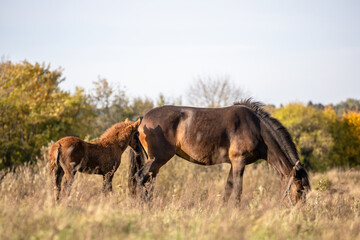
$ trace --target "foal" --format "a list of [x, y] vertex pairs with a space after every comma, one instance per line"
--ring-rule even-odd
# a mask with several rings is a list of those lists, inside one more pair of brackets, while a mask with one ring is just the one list
[[[112, 191], [112, 179], [115, 172], [119, 166], [121, 161], [121, 156], [129, 144], [130, 141], [140, 124], [141, 120], [141, 119], [135, 122], [128, 121], [117, 123], [104, 132], [98, 141], [89, 143], [75, 137], [65, 137], [59, 140], [50, 147], [49, 154], [49, 165], [50, 173], [54, 179], [54, 194], [55, 200], [59, 200], [60, 191], [63, 195], [68, 196], [70, 192], [70, 189], [77, 171], [92, 174], [99, 174], [103, 176], [103, 186], [102, 191], [105, 193]], [[64, 174], [65, 178], [63, 182], [62, 181]]]

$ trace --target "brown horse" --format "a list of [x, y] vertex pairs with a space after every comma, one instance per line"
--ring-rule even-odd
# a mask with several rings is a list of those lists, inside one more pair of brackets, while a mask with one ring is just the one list
[[[136, 123], [128, 121], [117, 123], [104, 132], [100, 138], [100, 141], [89, 143], [75, 137], [64, 137], [51, 146], [49, 152], [49, 165], [50, 173], [54, 179], [54, 196], [57, 201], [61, 190], [65, 195], [69, 195], [72, 182], [77, 171], [86, 173], [103, 175], [103, 192], [106, 193], [112, 190], [112, 179], [115, 172], [119, 166], [121, 161], [121, 156], [136, 132], [141, 121], [140, 118]], [[62, 184], [62, 179], [65, 174], [65, 178]]]
[[[139, 133], [138, 138], [133, 141], [135, 151], [132, 155], [131, 168], [140, 170], [136, 172], [130, 170], [129, 183], [130, 191], [135, 194], [136, 182], [141, 186], [143, 199], [147, 200], [151, 198], [151, 191], [147, 187], [155, 178], [160, 168], [172, 157], [176, 155], [191, 162], [203, 165], [211, 165], [223, 163], [230, 163], [231, 167], [225, 188], [224, 200], [225, 204], [233, 193], [236, 204], [239, 204], [242, 191], [244, 169], [246, 165], [253, 163], [259, 159], [265, 159], [276, 171], [280, 175], [283, 186], [283, 196], [282, 200], [295, 205], [301, 198], [305, 199], [306, 191], [310, 189], [307, 171], [300, 163], [296, 148], [289, 133], [279, 121], [269, 115], [263, 108], [262, 104], [247, 99], [228, 107], [222, 108], [202, 108], [171, 106], [164, 106], [153, 109], [144, 116], [138, 129]], [[141, 158], [141, 149], [135, 145], [140, 143], [149, 160], [144, 164]]]

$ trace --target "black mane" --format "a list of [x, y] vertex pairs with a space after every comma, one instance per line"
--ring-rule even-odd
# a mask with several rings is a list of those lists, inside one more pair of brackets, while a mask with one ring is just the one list
[[260, 102], [254, 101], [250, 98], [244, 99], [238, 102], [235, 102], [234, 105], [244, 106], [254, 111], [260, 118], [270, 130], [273, 136], [278, 142], [280, 147], [292, 164], [293, 166], [299, 159], [298, 152], [290, 134], [286, 128], [275, 118], [271, 117], [269, 113], [264, 110], [264, 104]]

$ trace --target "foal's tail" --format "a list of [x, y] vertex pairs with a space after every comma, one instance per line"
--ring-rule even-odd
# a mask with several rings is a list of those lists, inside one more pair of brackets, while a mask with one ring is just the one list
[[146, 152], [145, 152], [141, 143], [139, 139], [139, 134], [137, 131], [134, 135], [133, 144], [131, 144], [130, 155], [129, 175], [128, 178], [128, 187], [131, 195], [134, 196], [136, 195], [137, 182], [135, 178], [135, 174], [142, 168], [145, 162]]
[[59, 161], [61, 153], [61, 144], [59, 143], [55, 143], [50, 147], [49, 154], [49, 169], [51, 175], [56, 167], [57, 168], [59, 165]]

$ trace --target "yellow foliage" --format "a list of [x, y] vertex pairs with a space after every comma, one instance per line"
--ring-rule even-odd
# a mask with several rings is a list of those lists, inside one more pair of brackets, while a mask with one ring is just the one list
[[332, 122], [337, 118], [334, 110], [330, 108], [327, 108], [323, 111], [310, 106], [306, 106], [300, 103], [292, 103], [273, 111], [275, 116], [288, 130], [291, 134], [299, 152], [300, 158], [307, 167], [316, 170], [324, 170], [328, 162], [328, 154], [333, 146], [333, 140], [328, 130], [327, 123], [328, 121]]
[[343, 114], [344, 122], [345, 120], [346, 124], [352, 129], [350, 131], [356, 136], [357, 136], [360, 141], [360, 112], [354, 111], [350, 111], [348, 112]]
[[330, 106], [327, 106], [323, 111], [324, 116], [329, 120], [332, 122], [335, 122], [338, 118], [336, 114], [336, 112], [334, 108]]

